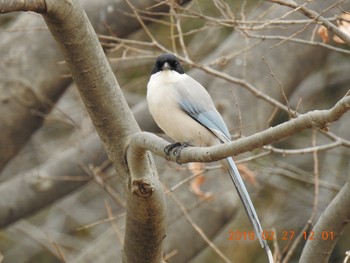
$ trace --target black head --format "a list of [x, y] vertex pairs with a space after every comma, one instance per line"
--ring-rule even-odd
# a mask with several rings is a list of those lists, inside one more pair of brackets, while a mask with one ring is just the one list
[[151, 74], [154, 74], [161, 71], [166, 70], [173, 70], [181, 74], [185, 73], [182, 67], [176, 57], [172, 54], [162, 54], [157, 58], [152, 71]]

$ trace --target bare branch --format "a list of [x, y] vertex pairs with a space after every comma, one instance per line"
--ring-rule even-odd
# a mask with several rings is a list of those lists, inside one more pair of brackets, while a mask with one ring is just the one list
[[45, 0], [25, 0], [27, 1], [19, 0], [14, 0], [12, 1], [7, 1], [5, 4], [3, 0], [0, 3], [0, 13], [6, 13], [18, 11], [31, 11], [39, 13], [42, 13], [46, 11], [46, 5]]
[[245, 33], [248, 37], [253, 38], [265, 40], [277, 40], [293, 42], [301, 44], [303, 44], [322, 47], [333, 51], [340, 52], [346, 54], [350, 54], [350, 51], [346, 50], [347, 49], [337, 47], [327, 44], [320, 42], [311, 41], [303, 39], [287, 37], [286, 36], [272, 35], [263, 35], [253, 34], [249, 32], [245, 31]]
[[[324, 263], [328, 262], [332, 251], [340, 236], [344, 228], [350, 220], [350, 175], [349, 173], [347, 182], [322, 214], [313, 229], [315, 239], [311, 240], [308, 240], [305, 246], [303, 251], [299, 262], [304, 263], [313, 262], [317, 262]], [[328, 234], [327, 238], [324, 237]]]
[[125, 207], [125, 200], [116, 192], [115, 192], [111, 186], [105, 183], [101, 175], [101, 171], [100, 167], [94, 167], [93, 165], [89, 164], [89, 169], [96, 183], [98, 183], [111, 197], [113, 201], [117, 204], [122, 207]]
[[[341, 30], [336, 26], [316, 12], [307, 8], [303, 5], [303, 6], [299, 5], [295, 2], [290, 0], [286, 1], [280, 0], [267, 0], [267, 1], [278, 4], [287, 6], [293, 8], [302, 13], [306, 16], [320, 23], [326, 27], [329, 30], [335, 34], [339, 37], [346, 43], [350, 46], [350, 36], [346, 33]], [[345, 0], [341, 0], [332, 5], [333, 6], [338, 5]]]
[[[283, 258], [283, 263], [286, 263], [290, 261], [297, 248], [298, 244], [302, 243], [304, 233], [309, 230], [314, 223], [317, 214], [317, 210], [319, 203], [319, 166], [318, 153], [317, 149], [313, 152], [314, 168], [314, 198], [312, 210], [311, 214], [305, 225], [302, 230], [293, 242], [284, 259]], [[317, 146], [316, 145], [316, 130], [313, 130], [312, 143], [313, 147]]]
[[336, 148], [340, 146], [350, 147], [350, 142], [341, 139], [337, 139], [336, 141], [323, 145], [298, 149], [279, 149], [269, 145], [263, 148], [272, 153], [277, 153], [285, 156], [286, 155], [293, 155], [308, 154], [312, 153], [316, 151], [319, 152], [328, 150]]
[[[192, 162], [208, 162], [220, 160], [227, 157], [256, 149], [268, 144], [275, 142], [295, 134], [305, 129], [312, 128], [317, 128], [323, 130], [328, 129], [328, 124], [337, 120], [350, 109], [350, 95], [348, 95], [343, 98], [332, 108], [328, 110], [316, 110], [300, 115], [296, 118], [289, 121], [250, 136], [225, 144], [209, 147], [192, 147], [183, 149], [181, 155], [178, 159], [181, 163]], [[135, 145], [147, 149], [160, 156], [165, 158], [164, 148], [168, 143], [164, 140], [153, 134], [143, 132], [141, 133], [135, 134], [131, 140], [130, 145]], [[171, 155], [169, 160], [176, 161], [177, 157], [172, 155]]]
[[[47, 1], [49, 11], [44, 17], [49, 28], [58, 43], [72, 74], [84, 103], [100, 137], [104, 143], [107, 153], [124, 185], [127, 205], [126, 225], [123, 255], [123, 262], [142, 262], [146, 257], [149, 262], [159, 262], [162, 258], [162, 243], [165, 233], [165, 206], [164, 195], [151, 156], [145, 152], [135, 151], [128, 151], [128, 157], [138, 154], [139, 160], [135, 163], [132, 158], [125, 160], [126, 150], [131, 135], [140, 130], [128, 106], [91, 25], [84, 12], [77, 2]], [[138, 180], [131, 179], [137, 173]]]
[[[5, 29], [0, 31], [0, 55], [1, 59], [0, 68], [0, 92], [1, 96], [0, 111], [0, 125], [1, 129], [0, 144], [0, 171], [20, 150], [29, 140], [34, 132], [40, 128], [46, 116], [69, 86], [72, 80], [65, 63], [56, 63], [64, 59], [41, 17], [27, 14], [19, 14], [15, 22]], [[103, 1], [81, 0], [83, 7], [96, 31], [101, 34], [107, 34], [112, 32], [119, 37], [125, 37], [141, 27], [137, 20], [125, 14], [130, 12], [129, 7], [122, 1], [107, 0]], [[41, 0], [2, 0], [0, 4], [0, 13], [7, 11], [24, 11], [29, 10], [42, 12], [38, 3], [46, 3]], [[162, 3], [156, 7], [152, 8], [152, 14], [147, 14], [143, 17], [159, 17], [170, 9], [166, 3]], [[135, 6], [141, 10], [153, 5], [155, 0], [133, 1]], [[40, 29], [40, 34], [35, 33]]]
[[218, 249], [218, 248], [209, 238], [203, 231], [196, 223], [193, 219], [189, 214], [186, 208], [175, 196], [172, 192], [168, 191], [168, 194], [173, 201], [178, 205], [184, 215], [186, 219], [197, 232], [204, 240], [222, 260], [226, 263], [232, 263], [232, 261], [225, 256], [223, 252]]
[[270, 72], [270, 74], [276, 82], [281, 90], [282, 95], [288, 109], [288, 113], [290, 118], [295, 118], [296, 116], [291, 113], [289, 102], [285, 92], [282, 84], [276, 76], [273, 71], [270, 64], [269, 63], [265, 57], [262, 57], [263, 60], [266, 64], [267, 65]]

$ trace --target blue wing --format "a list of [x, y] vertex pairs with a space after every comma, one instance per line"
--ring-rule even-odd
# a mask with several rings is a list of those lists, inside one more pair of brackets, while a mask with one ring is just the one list
[[174, 83], [175, 89], [178, 93], [178, 101], [180, 108], [196, 121], [208, 129], [218, 138], [223, 142], [230, 142], [230, 134], [225, 123], [216, 108], [209, 94], [203, 86], [198, 82], [186, 74], [181, 74], [181, 80]]
[[208, 129], [217, 137], [223, 142], [227, 142], [230, 141], [230, 134], [227, 127], [224, 122], [221, 116], [218, 112], [213, 105], [206, 105], [209, 109], [204, 108], [203, 105], [196, 103], [185, 98], [181, 98], [183, 99], [179, 102], [181, 108], [191, 117], [198, 122]]

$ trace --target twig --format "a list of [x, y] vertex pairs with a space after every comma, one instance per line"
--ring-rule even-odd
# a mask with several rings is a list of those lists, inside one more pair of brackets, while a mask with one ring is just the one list
[[[203, 231], [194, 221], [187, 211], [186, 207], [178, 200], [173, 193], [169, 191], [168, 194], [171, 198], [179, 207], [184, 215], [186, 219], [192, 226], [197, 232], [204, 240], [214, 251], [224, 262], [228, 263], [232, 263], [216, 246], [207, 236]], [[165, 187], [164, 185], [165, 189], [168, 189]]]
[[286, 95], [283, 87], [281, 82], [278, 79], [274, 73], [272, 69], [270, 64], [268, 63], [267, 59], [263, 56], [262, 58], [265, 63], [268, 67], [271, 75], [278, 85], [281, 91], [283, 97], [285, 101], [286, 105], [288, 109], [289, 118], [295, 118], [296, 116], [292, 114], [288, 99]]
[[135, 16], [143, 29], [147, 35], [150, 39], [153, 45], [159, 47], [160, 45], [155, 38], [141, 18], [138, 11], [135, 7], [129, 0], [125, 0], [125, 1], [132, 10]]
[[121, 246], [123, 246], [123, 236], [118, 226], [115, 221], [116, 220], [111, 220], [116, 217], [113, 214], [112, 209], [107, 200], [105, 200], [105, 206], [107, 211], [109, 222], [110, 222], [112, 227]]
[[[317, 213], [318, 204], [319, 200], [319, 167], [318, 152], [316, 149], [313, 153], [314, 169], [314, 197], [312, 211], [310, 216], [306, 224], [302, 230], [294, 241], [288, 252], [282, 262], [284, 263], [288, 263], [291, 258], [293, 255], [298, 245], [302, 240], [304, 236], [304, 233], [310, 229], [314, 223]], [[317, 131], [313, 130], [312, 143], [313, 147], [316, 147], [316, 132]]]
[[237, 108], [237, 115], [239, 126], [238, 138], [241, 138], [242, 136], [243, 129], [243, 125], [241, 113], [240, 108], [238, 104], [238, 102], [236, 98], [235, 93], [232, 89], [231, 92], [234, 99], [236, 110]]
[[[314, 168], [314, 183], [315, 181], [314, 188], [314, 199], [313, 204], [312, 213], [309, 220], [310, 220], [311, 224], [312, 224], [316, 217], [318, 208], [319, 198], [319, 175], [320, 177], [319, 170], [319, 163], [318, 152], [316, 148], [313, 154]], [[312, 142], [312, 146], [315, 147], [316, 145], [316, 132], [317, 131], [313, 130]]]
[[65, 257], [63, 252], [59, 245], [54, 241], [50, 238], [49, 234], [45, 232], [45, 235], [49, 241], [53, 246], [56, 251], [59, 258], [61, 262], [65, 263], [66, 261], [67, 263], [66, 257]]
[[[320, 23], [343, 40], [346, 44], [350, 45], [350, 35], [349, 35], [341, 30], [336, 26], [316, 12], [307, 8], [304, 6], [299, 5], [295, 2], [290, 0], [286, 1], [280, 0], [267, 0], [267, 1], [290, 7], [296, 9], [303, 14], [311, 19], [313, 19], [318, 22]], [[339, 5], [340, 3], [344, 1], [345, 0], [340, 0], [332, 5], [332, 7]]]
[[343, 48], [340, 48], [333, 46], [320, 42], [316, 42], [303, 39], [293, 38], [283, 36], [273, 35], [261, 35], [249, 33], [246, 31], [245, 30], [245, 35], [246, 33], [249, 37], [254, 38], [266, 40], [288, 40], [289, 42], [293, 42], [297, 43], [310, 45], [313, 46], [318, 46], [329, 49], [330, 50], [346, 54], [350, 54], [350, 51]]
[[100, 175], [101, 171], [100, 171], [99, 167], [94, 167], [90, 165], [89, 168], [94, 179], [111, 197], [115, 202], [117, 204], [122, 207], [125, 207], [126, 203], [124, 199], [110, 186], [104, 182]]
[[264, 148], [264, 149], [271, 152], [272, 153], [277, 153], [283, 155], [283, 156], [288, 155], [297, 155], [314, 153], [315, 151], [319, 152], [328, 150], [344, 145], [342, 146], [350, 147], [344, 144], [343, 144], [341, 140], [337, 140], [333, 142], [323, 145], [310, 147], [299, 149], [279, 149], [274, 147], [270, 145], [262, 147]]
[[80, 231], [88, 229], [96, 226], [100, 224], [107, 223], [112, 222], [110, 221], [116, 220], [118, 219], [126, 216], [126, 214], [125, 212], [118, 215], [119, 216], [114, 216], [99, 220], [95, 222], [88, 224], [82, 226], [75, 229], [76, 231]]
[[172, 192], [178, 188], [182, 185], [198, 177], [199, 176], [203, 175], [208, 169], [207, 168], [205, 169], [204, 170], [192, 175], [188, 177], [187, 177], [176, 184], [170, 188], [167, 188], [165, 192], [165, 194], [170, 194], [168, 193]]
[[173, 7], [171, 5], [170, 10], [170, 15], [171, 13], [170, 20], [170, 36], [172, 48], [174, 51], [175, 52], [177, 53], [177, 48], [175, 39], [175, 35], [174, 28], [175, 28], [174, 21], [174, 15], [175, 11]]
[[175, 24], [177, 29], [179, 41], [181, 48], [182, 51], [186, 59], [189, 59], [189, 55], [184, 39], [183, 30], [182, 32], [181, 22], [178, 16], [177, 15], [176, 11], [174, 9], [174, 16], [176, 20], [176, 22]]

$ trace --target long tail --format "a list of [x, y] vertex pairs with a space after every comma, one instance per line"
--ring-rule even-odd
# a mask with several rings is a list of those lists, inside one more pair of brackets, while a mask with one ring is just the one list
[[228, 156], [227, 161], [230, 167], [228, 170], [231, 178], [235, 186], [241, 200], [255, 231], [261, 245], [266, 251], [270, 263], [274, 262], [272, 254], [270, 249], [267, 243], [265, 238], [263, 236], [263, 231], [251, 199], [242, 179], [234, 162], [232, 158]]

